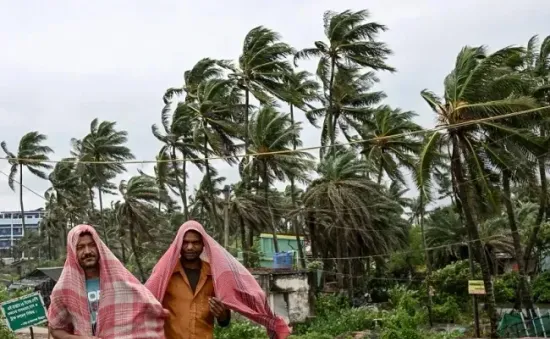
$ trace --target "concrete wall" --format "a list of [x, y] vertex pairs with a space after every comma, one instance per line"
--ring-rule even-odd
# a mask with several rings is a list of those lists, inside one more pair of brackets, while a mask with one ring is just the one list
[[289, 323], [298, 323], [305, 322], [309, 316], [312, 316], [312, 308], [310, 304], [310, 292], [309, 277], [310, 273], [306, 271], [294, 271], [282, 272], [272, 271], [268, 273], [252, 273], [268, 296], [269, 303], [274, 312], [282, 317]]

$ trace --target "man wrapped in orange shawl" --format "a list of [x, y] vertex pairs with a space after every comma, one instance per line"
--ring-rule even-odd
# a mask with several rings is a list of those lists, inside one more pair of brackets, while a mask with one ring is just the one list
[[[255, 322], [266, 327], [269, 337], [273, 339], [286, 339], [292, 331], [282, 318], [274, 314], [267, 303], [266, 295], [249, 271], [208, 234], [198, 222], [188, 221], [181, 226], [172, 244], [156, 265], [146, 285], [159, 301], [170, 311], [166, 323], [166, 339], [207, 339], [213, 337], [213, 316], [227, 324], [228, 316], [227, 309], [235, 311]], [[184, 263], [198, 262], [199, 274], [189, 274], [197, 269]]]
[[164, 311], [161, 305], [151, 293], [129, 272], [100, 239], [94, 228], [87, 225], [79, 225], [69, 232], [67, 242], [67, 258], [61, 276], [51, 294], [51, 302], [48, 312], [49, 327], [54, 338], [61, 339], [92, 338], [109, 339], [164, 339]]

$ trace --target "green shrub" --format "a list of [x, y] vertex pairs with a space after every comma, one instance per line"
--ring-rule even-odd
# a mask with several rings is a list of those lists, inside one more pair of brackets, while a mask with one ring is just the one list
[[[461, 261], [458, 261], [433, 272], [431, 281], [434, 289], [436, 298], [440, 296], [444, 300], [450, 295], [455, 296], [460, 303], [467, 301], [469, 296], [468, 293], [468, 282], [471, 278], [470, 273], [469, 263], [466, 259]], [[480, 272], [480, 270], [476, 268], [476, 272]]]
[[541, 303], [546, 303], [550, 302], [550, 271], [547, 271], [540, 274], [533, 279], [532, 286], [532, 290], [535, 301]]
[[448, 323], [459, 323], [461, 316], [461, 308], [455, 297], [451, 296], [448, 296], [442, 304], [436, 303], [433, 305], [432, 312], [433, 319], [435, 322]]
[[494, 279], [494, 288], [495, 298], [497, 302], [514, 302], [516, 297], [516, 292], [518, 285], [519, 280], [519, 276], [517, 272], [510, 272], [505, 274]]
[[[5, 287], [1, 286], [0, 289], [0, 303], [7, 301], [11, 299], [23, 296], [33, 291], [27, 290], [20, 290], [13, 293], [9, 293]], [[16, 339], [15, 334], [7, 328], [5, 324], [5, 320], [2, 313], [0, 311], [0, 339]]]
[[252, 323], [248, 321], [244, 321], [236, 320], [231, 323], [229, 327], [223, 328], [216, 326], [214, 333], [214, 337], [217, 339], [261, 339], [268, 338], [266, 330], [264, 328]]

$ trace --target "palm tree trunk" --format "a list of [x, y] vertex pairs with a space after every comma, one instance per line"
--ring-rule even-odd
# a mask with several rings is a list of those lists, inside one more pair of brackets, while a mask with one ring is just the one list
[[183, 172], [182, 179], [182, 193], [183, 191], [182, 201], [184, 212], [184, 216], [187, 221], [188, 219], [189, 211], [188, 207], [187, 194], [187, 180], [186, 169], [187, 161], [186, 156], [187, 155], [182, 152], [183, 161], [182, 168], [182, 174]]
[[[529, 236], [525, 250], [524, 257], [524, 261], [527, 268], [529, 265], [532, 253], [537, 241], [538, 234], [540, 230], [544, 217], [546, 209], [547, 201], [547, 185], [546, 170], [545, 165], [546, 157], [543, 156], [539, 158], [538, 162], [539, 170], [540, 183], [541, 187], [539, 195], [539, 207], [534, 227]], [[541, 135], [544, 136], [544, 132], [541, 127]]]
[[[245, 110], [246, 108], [244, 123], [245, 127], [244, 136], [244, 148], [245, 146], [244, 152], [245, 156], [244, 160], [245, 168], [249, 161], [248, 152], [250, 140], [249, 142], [249, 120], [250, 104], [249, 99], [250, 101], [250, 95], [248, 86], [245, 86]], [[249, 193], [251, 188], [250, 181], [250, 177], [246, 171], [243, 171], [245, 177], [244, 180], [245, 188]]]
[[451, 134], [452, 145], [451, 168], [453, 171], [457, 182], [458, 194], [464, 214], [465, 220], [465, 224], [469, 237], [474, 256], [480, 265], [487, 299], [487, 308], [490, 321], [490, 338], [497, 338], [497, 328], [498, 316], [496, 310], [496, 305], [488, 260], [479, 236], [479, 232], [472, 210], [468, 197], [467, 189], [466, 187], [467, 183], [464, 175], [464, 171], [459, 149], [459, 143], [458, 136]]
[[[303, 248], [302, 244], [302, 240], [300, 236], [302, 232], [300, 232], [300, 223], [295, 216], [292, 221], [297, 243], [298, 249], [298, 253], [301, 267], [304, 269], [306, 268], [306, 262]], [[293, 208], [296, 208], [295, 186], [295, 182], [293, 177], [290, 178], [291, 184], [291, 196], [292, 204]], [[294, 113], [292, 104], [290, 104], [290, 108], [291, 124], [294, 129], [295, 126]], [[293, 137], [293, 150], [295, 151], [297, 147], [296, 134]]]
[[213, 229], [217, 230], [218, 234], [223, 234], [223, 231], [219, 228], [218, 221], [217, 209], [216, 205], [216, 201], [213, 189], [213, 184], [211, 180], [211, 172], [209, 164], [208, 155], [208, 137], [206, 132], [208, 127], [208, 123], [207, 123], [206, 119], [203, 119], [204, 129], [205, 129], [204, 134], [204, 148], [203, 152], [204, 152], [205, 163], [208, 188], [208, 192], [210, 196], [212, 207], [212, 223]]
[[109, 243], [107, 230], [107, 226], [104, 221], [103, 210], [103, 205], [102, 196], [101, 185], [99, 182], [97, 187], [98, 191], [99, 202], [100, 212], [100, 217], [101, 225], [103, 229], [103, 233], [104, 239], [106, 246], [109, 246]]
[[249, 259], [249, 253], [250, 249], [246, 238], [246, 229], [243, 217], [240, 214], [239, 219], [240, 223], [239, 225], [241, 240], [241, 242], [243, 250], [243, 263], [245, 267], [249, 267], [250, 264]]
[[184, 210], [184, 217], [187, 221], [188, 217], [186, 199], [186, 194], [183, 190], [181, 182], [179, 176], [179, 172], [178, 165], [176, 159], [176, 151], [175, 147], [171, 147], [171, 161], [175, 175], [176, 179], [176, 183], [178, 187], [178, 191], [179, 191], [183, 206], [182, 206]]
[[421, 192], [420, 197], [420, 210], [419, 217], [421, 232], [422, 240], [425, 253], [426, 267], [427, 278], [426, 279], [427, 286], [428, 308], [428, 315], [430, 327], [433, 327], [432, 304], [432, 288], [431, 284], [432, 268], [430, 255], [427, 249], [426, 236], [425, 238], [424, 215], [425, 206], [424, 201], [424, 196]]
[[129, 220], [130, 218], [129, 227], [130, 237], [130, 241], [134, 255], [134, 256], [139, 273], [141, 278], [141, 282], [144, 283], [146, 279], [144, 269], [143, 269], [141, 261], [140, 256], [138, 253], [135, 238], [135, 234], [133, 225], [134, 223], [130, 221], [133, 219], [133, 215], [130, 211]]
[[336, 62], [335, 57], [331, 57], [331, 72], [329, 84], [329, 108], [327, 114], [329, 115], [330, 127], [330, 139], [331, 153], [334, 157], [335, 151], [335, 140], [336, 120], [335, 115], [333, 111], [333, 85], [335, 76]]
[[503, 198], [506, 209], [509, 224], [512, 235], [515, 257], [518, 265], [519, 277], [519, 287], [521, 291], [522, 301], [528, 315], [534, 314], [534, 308], [531, 290], [527, 277], [524, 259], [521, 244], [521, 239], [517, 225], [513, 206], [511, 201], [510, 182], [510, 174], [509, 170], [504, 170], [502, 179], [503, 183]]
[[23, 190], [23, 164], [19, 164], [19, 195], [21, 212], [22, 228], [22, 236], [25, 236], [26, 232], [26, 225], [24, 211]]
[[268, 209], [268, 212], [270, 216], [273, 239], [273, 241], [275, 253], [279, 253], [279, 247], [277, 233], [277, 229], [276, 227], [272, 209], [270, 204], [269, 203], [268, 195], [269, 191], [269, 182], [266, 164], [264, 162], [264, 171], [263, 175], [264, 183], [264, 193], [265, 203]]

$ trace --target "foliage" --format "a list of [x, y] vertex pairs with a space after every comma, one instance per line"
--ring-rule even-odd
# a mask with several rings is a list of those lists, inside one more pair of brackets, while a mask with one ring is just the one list
[[[433, 272], [432, 277], [432, 285], [435, 291], [436, 297], [440, 297], [446, 300], [447, 296], [454, 296], [461, 301], [467, 299], [468, 295], [468, 280], [471, 280], [469, 264], [467, 260], [462, 260], [448, 265], [441, 269]], [[479, 269], [475, 271], [479, 273]]]
[[[0, 303], [2, 303], [15, 298], [21, 297], [28, 294], [32, 292], [31, 290], [18, 290], [15, 292], [11, 293], [4, 287], [0, 285]], [[0, 338], [5, 339], [16, 339], [15, 335], [12, 331], [8, 329], [4, 323], [4, 316], [0, 311]]]
[[510, 272], [503, 275], [499, 276], [494, 279], [495, 299], [499, 302], [514, 302], [516, 299], [519, 280], [519, 276], [517, 272]]
[[546, 271], [536, 276], [532, 283], [533, 296], [534, 296], [536, 302], [542, 303], [546, 303], [550, 302], [550, 271]]
[[[459, 323], [462, 317], [462, 310], [456, 298], [452, 296], [447, 296], [443, 303], [436, 303], [433, 305], [432, 312], [434, 322], [443, 323]], [[437, 299], [442, 299], [441, 297]]]

